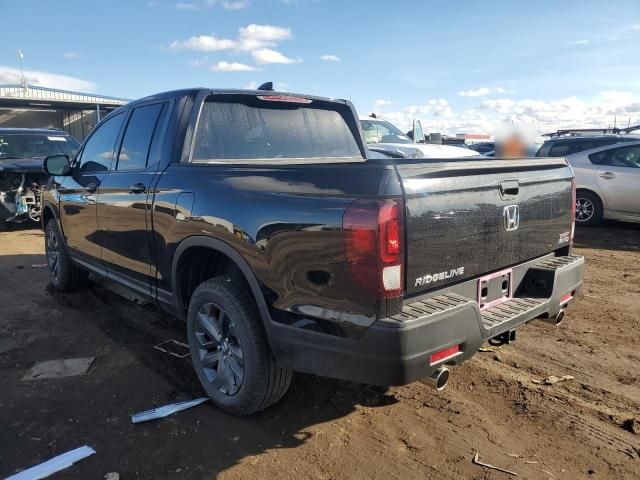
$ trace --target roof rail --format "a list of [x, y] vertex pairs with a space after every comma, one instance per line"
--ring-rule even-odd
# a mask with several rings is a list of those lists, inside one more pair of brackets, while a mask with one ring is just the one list
[[610, 134], [627, 134], [640, 129], [640, 125], [636, 125], [625, 128], [594, 128], [572, 129], [560, 129], [555, 132], [543, 134], [542, 136], [549, 137], [558, 137], [567, 135], [572, 136], [579, 136], [583, 134], [601, 135]]

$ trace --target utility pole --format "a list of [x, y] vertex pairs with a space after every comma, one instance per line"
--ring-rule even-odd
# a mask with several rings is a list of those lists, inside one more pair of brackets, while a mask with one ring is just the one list
[[23, 63], [24, 55], [22, 50], [18, 48], [18, 54], [20, 61], [20, 69], [21, 85], [23, 89], [26, 89], [26, 83], [24, 77], [23, 67]]

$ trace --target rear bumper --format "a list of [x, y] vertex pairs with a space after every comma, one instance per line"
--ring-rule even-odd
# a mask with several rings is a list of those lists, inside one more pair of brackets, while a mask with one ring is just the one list
[[570, 256], [548, 258], [528, 265], [514, 298], [500, 305], [481, 311], [477, 302], [450, 290], [406, 305], [401, 314], [374, 322], [359, 339], [337, 337], [278, 324], [269, 335], [274, 353], [280, 363], [295, 370], [324, 376], [380, 385], [403, 385], [431, 375], [443, 362], [430, 364], [431, 355], [451, 346], [460, 345], [460, 353], [444, 362], [458, 364], [474, 355], [485, 341], [535, 318], [555, 315], [571, 300], [561, 300], [569, 293], [574, 297], [581, 289], [584, 267], [584, 257]]

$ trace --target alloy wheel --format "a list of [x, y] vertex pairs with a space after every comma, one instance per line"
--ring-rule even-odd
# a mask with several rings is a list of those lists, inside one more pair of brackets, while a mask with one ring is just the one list
[[244, 355], [237, 330], [232, 320], [221, 306], [212, 303], [205, 303], [197, 313], [195, 335], [197, 342], [198, 361], [207, 380], [213, 388], [226, 395], [231, 396], [236, 394], [240, 389], [244, 376]]
[[46, 252], [48, 265], [51, 273], [54, 279], [57, 281], [59, 273], [59, 246], [57, 237], [54, 230], [50, 228], [47, 233], [46, 244]]
[[589, 199], [583, 198], [578, 198], [576, 201], [576, 221], [580, 222], [584, 222], [589, 221], [593, 217], [595, 210], [593, 203]]

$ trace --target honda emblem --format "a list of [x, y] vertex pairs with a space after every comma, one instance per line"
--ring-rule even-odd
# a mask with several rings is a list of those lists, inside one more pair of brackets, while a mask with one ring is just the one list
[[518, 229], [519, 225], [519, 209], [518, 205], [510, 205], [504, 207], [503, 213], [504, 229], [507, 231], [513, 231]]

